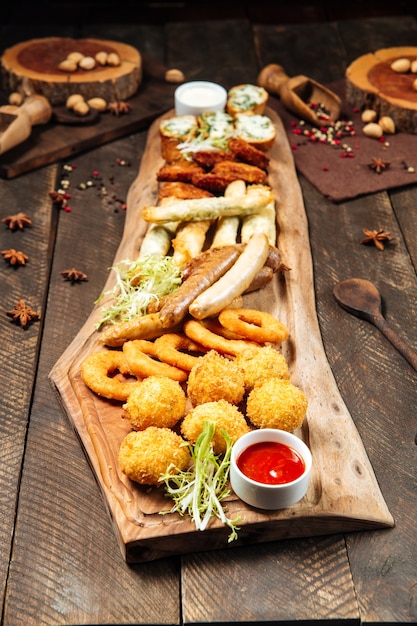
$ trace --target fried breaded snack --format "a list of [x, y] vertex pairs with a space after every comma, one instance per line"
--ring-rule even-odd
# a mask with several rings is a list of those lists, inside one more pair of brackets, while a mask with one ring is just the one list
[[174, 163], [168, 163], [162, 166], [158, 171], [156, 176], [158, 181], [185, 182], [191, 183], [192, 181], [193, 175], [206, 173], [205, 171], [199, 164], [184, 160], [182, 161], [178, 161]]
[[239, 404], [243, 399], [245, 388], [243, 372], [239, 368], [234, 361], [225, 357], [214, 350], [210, 350], [208, 353], [201, 357], [198, 363], [191, 370], [188, 378], [187, 387], [188, 396], [194, 406], [205, 403], [223, 399], [233, 404]]
[[264, 170], [267, 170], [269, 165], [270, 159], [265, 153], [249, 143], [241, 137], [233, 137], [229, 139], [229, 147], [237, 160], [256, 166]]
[[288, 381], [277, 378], [270, 378], [260, 385], [254, 388], [250, 393], [247, 400], [246, 414], [251, 423], [258, 428], [276, 428], [291, 432], [302, 424], [307, 410], [308, 402], [306, 397], [302, 390]]
[[267, 380], [271, 378], [276, 378], [289, 381], [290, 376], [287, 362], [283, 354], [271, 346], [262, 346], [257, 351], [251, 350], [236, 355], [235, 364], [243, 371], [246, 391], [248, 393], [255, 387], [260, 385]]
[[159, 199], [166, 198], [187, 199], [207, 197], [211, 197], [213, 194], [207, 190], [198, 187], [190, 183], [182, 182], [166, 182], [160, 185], [158, 195]]
[[[197, 151], [192, 154], [193, 161], [203, 167], [204, 169], [209, 170], [216, 164], [225, 160], [232, 161], [234, 160], [234, 156], [233, 152], [229, 152], [218, 150], [208, 150], [206, 151]], [[229, 144], [230, 146], [230, 139]]]
[[124, 415], [129, 421], [135, 430], [143, 430], [151, 426], [162, 428], [172, 428], [184, 415], [186, 407], [186, 396], [180, 384], [176, 381], [163, 376], [149, 376], [143, 380], [141, 384], [132, 391], [123, 407], [124, 411]]
[[222, 454], [226, 452], [226, 443], [223, 436], [220, 431], [223, 429], [228, 433], [232, 444], [241, 436], [250, 430], [244, 417], [237, 407], [224, 400], [217, 401], [201, 404], [190, 411], [184, 419], [181, 425], [181, 433], [189, 442], [194, 444], [203, 430], [204, 421], [209, 421], [215, 423], [216, 427], [213, 439], [213, 450], [215, 454]]
[[151, 426], [142, 431], [134, 431], [125, 436], [120, 447], [118, 461], [121, 471], [131, 480], [144, 485], [157, 485], [161, 482], [160, 477], [167, 472], [169, 467], [171, 473], [183, 471], [187, 468], [191, 460], [190, 450], [183, 438], [167, 428], [159, 428]]
[[214, 166], [211, 173], [215, 175], [227, 177], [232, 177], [237, 180], [243, 180], [248, 183], [262, 184], [266, 182], [266, 172], [260, 168], [246, 163], [234, 161], [222, 161]]

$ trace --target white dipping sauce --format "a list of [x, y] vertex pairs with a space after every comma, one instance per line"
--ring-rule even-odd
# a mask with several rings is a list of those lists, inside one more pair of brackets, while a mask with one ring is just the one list
[[199, 115], [205, 112], [220, 111], [224, 109], [227, 97], [227, 92], [221, 85], [206, 81], [192, 81], [194, 82], [185, 83], [176, 88], [175, 95], [175, 105], [176, 115]]

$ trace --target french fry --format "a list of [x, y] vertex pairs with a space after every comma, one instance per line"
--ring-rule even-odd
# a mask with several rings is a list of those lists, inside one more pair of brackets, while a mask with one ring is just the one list
[[[223, 217], [219, 218], [215, 233], [213, 239], [211, 247], [217, 247], [223, 245], [228, 245], [236, 243], [240, 220], [239, 216], [232, 216], [228, 217]], [[236, 180], [228, 185], [224, 193], [225, 197], [231, 197], [242, 196], [246, 194], [246, 183], [242, 180]]]

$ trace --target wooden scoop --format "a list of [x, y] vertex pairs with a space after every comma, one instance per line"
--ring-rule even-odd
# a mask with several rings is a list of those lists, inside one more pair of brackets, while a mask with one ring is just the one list
[[417, 354], [412, 350], [410, 346], [403, 341], [398, 334], [386, 321], [381, 312], [381, 297], [379, 292], [375, 285], [369, 281], [362, 279], [352, 278], [341, 282], [334, 287], [333, 293], [336, 300], [340, 306], [350, 313], [358, 317], [366, 320], [374, 324], [409, 363], [417, 372]]
[[[341, 100], [338, 95], [314, 80], [302, 75], [289, 78], [282, 67], [277, 64], [271, 64], [264, 67], [258, 76], [257, 83], [264, 88], [271, 94], [279, 96], [284, 107], [294, 114], [315, 126], [330, 125], [338, 120], [341, 112]], [[311, 104], [318, 105], [327, 112], [328, 118], [324, 119], [316, 109], [311, 108]]]
[[0, 155], [24, 141], [30, 136], [33, 125], [47, 123], [50, 119], [52, 115], [52, 107], [45, 96], [35, 94], [26, 98], [24, 102], [21, 106], [5, 105], [0, 107]]

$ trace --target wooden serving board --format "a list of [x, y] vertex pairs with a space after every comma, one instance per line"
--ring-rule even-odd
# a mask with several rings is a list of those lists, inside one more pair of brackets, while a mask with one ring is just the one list
[[417, 91], [412, 85], [417, 78], [417, 74], [410, 72], [398, 73], [390, 68], [393, 61], [404, 58], [413, 61], [417, 58], [417, 47], [404, 46], [381, 49], [364, 55], [353, 61], [346, 70], [346, 93], [348, 102], [359, 109], [366, 108], [374, 109], [378, 113], [378, 117], [389, 116], [394, 120], [397, 131], [417, 133]]
[[[121, 419], [121, 404], [102, 400], [85, 386], [80, 377], [80, 364], [87, 354], [100, 348], [100, 335], [94, 328], [101, 316], [101, 307], [96, 306], [84, 326], [50, 372], [50, 380], [59, 393], [64, 407], [79, 436], [104, 496], [124, 558], [131, 563], [145, 562], [168, 556], [198, 551], [220, 549], [292, 537], [303, 537], [347, 531], [391, 528], [394, 522], [380, 491], [376, 478], [357, 430], [339, 392], [326, 358], [316, 315], [312, 266], [306, 215], [291, 152], [280, 118], [271, 110], [266, 111], [277, 127], [277, 140], [269, 154], [271, 158], [269, 181], [276, 195], [278, 235], [278, 245], [283, 261], [290, 271], [276, 274], [273, 282], [261, 291], [245, 296], [244, 305], [269, 311], [288, 327], [291, 336], [282, 346], [289, 364], [292, 382], [303, 389], [309, 402], [306, 420], [297, 433], [310, 447], [313, 458], [312, 480], [306, 495], [301, 501], [288, 509], [277, 511], [262, 511], [249, 507], [232, 494], [228, 502], [228, 517], [241, 516], [242, 522], [237, 542], [228, 543], [228, 529], [215, 517], [204, 532], [197, 531], [189, 518], [172, 513], [161, 515], [160, 510], [170, 510], [173, 502], [165, 497], [161, 488], [145, 488], [127, 479], [118, 469], [117, 456], [120, 443], [130, 429], [127, 420]], [[156, 170], [162, 165], [157, 120], [151, 126], [141, 168], [129, 191], [125, 229], [114, 263], [124, 259], [136, 258], [146, 227], [140, 213], [143, 206], [155, 204], [157, 192]], [[114, 288], [114, 276], [110, 275], [103, 291]]]

